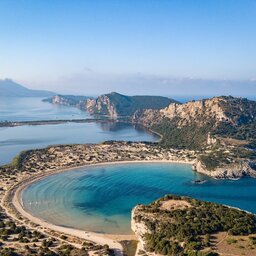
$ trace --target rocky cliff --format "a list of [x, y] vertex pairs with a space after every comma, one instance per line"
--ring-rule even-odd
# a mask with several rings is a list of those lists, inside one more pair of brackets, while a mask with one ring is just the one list
[[134, 121], [148, 124], [157, 123], [162, 119], [166, 118], [170, 120], [170, 121], [175, 120], [177, 127], [181, 127], [195, 123], [199, 126], [204, 126], [207, 121], [214, 121], [215, 128], [219, 123], [227, 123], [233, 125], [239, 125], [256, 121], [256, 102], [252, 101], [242, 98], [236, 98], [229, 96], [227, 97], [223, 96], [221, 97], [215, 97], [210, 99], [206, 99], [197, 101], [192, 101], [184, 104], [180, 104], [172, 103], [168, 107], [161, 109], [157, 111], [148, 109], [140, 112], [135, 113], [134, 117]]
[[89, 113], [99, 115], [108, 116], [112, 118], [117, 118], [118, 116], [118, 109], [117, 107], [108, 95], [102, 95], [95, 99], [91, 99], [87, 100], [86, 104], [86, 108]]
[[133, 121], [141, 124], [163, 135], [160, 144], [165, 147], [195, 149], [198, 153], [198, 157], [197, 164], [194, 165], [194, 169], [200, 172], [216, 178], [237, 178], [245, 176], [250, 176], [255, 177], [256, 167], [256, 102], [242, 98], [226, 97], [222, 96], [198, 101], [192, 101], [185, 104], [179, 104], [171, 103], [168, 107], [158, 110], [149, 109], [136, 112], [133, 117]]
[[193, 164], [193, 169], [198, 172], [206, 175], [216, 179], [238, 179], [244, 177], [251, 177], [256, 178], [256, 162], [251, 160], [251, 161], [246, 159], [237, 163], [221, 164], [221, 165], [214, 168], [213, 169], [206, 166], [206, 163], [201, 160], [197, 159], [194, 165]]
[[[139, 241], [139, 247], [137, 250], [137, 255], [169, 255], [173, 256], [198, 255], [206, 256], [215, 255], [227, 255], [223, 253], [223, 248], [219, 248], [217, 245], [222, 242], [223, 238], [216, 238], [220, 232], [224, 235], [224, 239], [236, 238], [236, 236], [243, 236], [243, 241], [249, 241], [251, 235], [256, 234], [256, 220], [254, 215], [237, 209], [217, 204], [194, 199], [187, 197], [172, 195], [166, 195], [166, 196], [148, 205], [138, 205], [133, 209], [131, 226]], [[247, 255], [254, 255], [252, 247], [251, 250]], [[237, 249], [235, 244], [233, 249]]]
[[106, 116], [110, 118], [123, 118], [130, 119], [136, 111], [141, 111], [144, 109], [161, 109], [167, 107], [170, 103], [174, 103], [179, 104], [175, 100], [160, 96], [128, 96], [124, 95], [114, 92], [102, 95], [101, 95], [95, 99], [91, 97], [84, 96], [64, 95], [56, 95], [43, 101], [61, 105], [72, 106], [88, 111], [92, 115]]
[[[133, 121], [144, 125], [165, 135], [165, 143], [171, 146], [179, 146], [199, 148], [205, 145], [209, 142], [209, 134], [214, 135], [219, 134], [221, 137], [232, 133], [234, 138], [244, 139], [255, 140], [256, 136], [253, 132], [256, 122], [256, 102], [241, 98], [227, 97], [222, 97], [213, 97], [215, 98], [196, 101], [192, 101], [185, 104], [179, 104], [171, 103], [168, 107], [158, 110], [149, 109], [136, 112], [133, 117]], [[181, 140], [181, 143], [177, 143], [177, 138]], [[251, 135], [246, 134], [250, 129]], [[216, 139], [212, 137], [212, 141], [216, 141]], [[199, 132], [202, 136], [197, 136]], [[187, 141], [183, 141], [184, 138]]]

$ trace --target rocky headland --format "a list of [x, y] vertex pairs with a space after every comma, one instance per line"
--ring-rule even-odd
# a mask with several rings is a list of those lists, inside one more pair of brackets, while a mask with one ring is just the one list
[[139, 241], [137, 249], [137, 255], [159, 255], [182, 256], [196, 255], [205, 256], [223, 255], [228, 256], [242, 255], [251, 256], [256, 254], [256, 248], [255, 244], [256, 238], [256, 220], [255, 215], [241, 210], [213, 203], [198, 200], [186, 197], [171, 195], [166, 196], [148, 205], [138, 205], [133, 209], [131, 225]]
[[256, 177], [256, 169], [256, 102], [241, 98], [227, 97], [223, 96], [197, 101], [193, 101], [183, 104], [172, 103], [168, 107], [159, 110], [151, 109], [141, 110], [136, 112], [132, 119], [134, 123], [138, 123], [163, 135], [160, 143], [161, 147], [184, 148], [198, 151], [198, 157], [193, 169], [215, 178], [229, 178], [234, 179], [246, 176]]

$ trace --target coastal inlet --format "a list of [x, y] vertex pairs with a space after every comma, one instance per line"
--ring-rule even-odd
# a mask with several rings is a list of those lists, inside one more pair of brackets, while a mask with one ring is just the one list
[[[37, 182], [33, 183], [24, 190], [22, 197], [25, 209], [35, 216], [57, 225], [98, 232], [102, 233], [123, 234], [131, 234], [130, 223], [131, 209], [138, 204], [147, 204], [167, 194], [171, 194], [184, 195], [200, 199], [224, 204], [236, 207], [256, 213], [255, 199], [256, 201], [256, 179], [246, 178], [237, 181], [225, 180], [215, 180], [199, 174], [192, 171], [191, 165], [187, 164], [161, 163], [135, 163], [131, 164], [116, 164], [92, 166], [64, 172], [46, 177]], [[192, 182], [195, 180], [207, 180], [203, 184], [199, 184]]]

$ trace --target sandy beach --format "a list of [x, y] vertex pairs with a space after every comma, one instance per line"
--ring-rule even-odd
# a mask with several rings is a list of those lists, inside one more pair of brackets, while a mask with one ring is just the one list
[[24, 217], [33, 223], [38, 225], [44, 228], [84, 239], [90, 241], [94, 242], [101, 245], [107, 244], [110, 248], [114, 250], [116, 255], [123, 255], [122, 250], [123, 250], [122, 246], [118, 241], [127, 240], [136, 240], [135, 235], [104, 234], [91, 232], [86, 231], [72, 228], [65, 227], [52, 224], [34, 216], [25, 210], [23, 206], [22, 197], [22, 193], [25, 188], [31, 184], [40, 180], [50, 175], [73, 170], [83, 168], [94, 166], [105, 165], [130, 164], [141, 163], [170, 163], [191, 164], [194, 162], [183, 161], [161, 160], [144, 160], [140, 161], [125, 161], [109, 162], [105, 162], [90, 164], [85, 165], [76, 167], [53, 170], [46, 171], [37, 175], [34, 175], [22, 181], [16, 185], [12, 189], [12, 203], [16, 210]]

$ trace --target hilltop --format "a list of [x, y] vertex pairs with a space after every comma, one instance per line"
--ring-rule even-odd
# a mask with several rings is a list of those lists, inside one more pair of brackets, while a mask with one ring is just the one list
[[52, 92], [43, 90], [37, 90], [29, 89], [17, 83], [10, 79], [6, 79], [4, 80], [0, 80], [0, 96], [3, 97], [49, 97], [54, 95], [56, 93]]
[[137, 251], [137, 255], [151, 255], [196, 256], [233, 255], [245, 255], [250, 256], [256, 254], [256, 249], [255, 245], [256, 237], [256, 220], [255, 215], [236, 209], [214, 203], [207, 202], [186, 197], [172, 195], [168, 195], [148, 205], [137, 205], [132, 212], [132, 228], [136, 235], [140, 243]]
[[[168, 107], [158, 110], [149, 109], [138, 112], [136, 112], [133, 118], [134, 122], [140, 123], [147, 127], [154, 129], [165, 135], [163, 143], [169, 146], [180, 147], [197, 148], [201, 147], [207, 143], [208, 134], [218, 134], [222, 136], [229, 136], [236, 139], [249, 140], [256, 140], [256, 133], [249, 134], [256, 122], [256, 102], [241, 98], [228, 97], [222, 96], [197, 101], [193, 101], [183, 104], [179, 104], [171, 103]], [[246, 132], [242, 132], [243, 126], [251, 127], [250, 131]], [[170, 135], [170, 129], [172, 132]]]
[[172, 103], [167, 107], [159, 110], [149, 109], [136, 112], [133, 117], [133, 122], [141, 124], [146, 127], [163, 135], [163, 137], [160, 143], [163, 147], [182, 148], [197, 150], [199, 154], [194, 168], [199, 171], [208, 175], [218, 178], [235, 178], [243, 176], [256, 176], [256, 131], [256, 102], [243, 98], [235, 98], [231, 96], [221, 96], [197, 101], [193, 101], [183, 104]]

